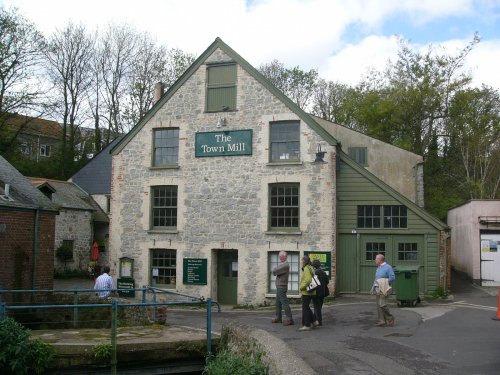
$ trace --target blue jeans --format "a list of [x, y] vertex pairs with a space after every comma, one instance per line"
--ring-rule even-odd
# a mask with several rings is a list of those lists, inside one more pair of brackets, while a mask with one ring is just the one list
[[276, 319], [280, 321], [282, 320], [282, 308], [284, 309], [286, 317], [288, 320], [292, 320], [292, 315], [291, 311], [287, 297], [287, 288], [277, 288], [276, 296], [276, 300], [275, 304], [276, 308]]

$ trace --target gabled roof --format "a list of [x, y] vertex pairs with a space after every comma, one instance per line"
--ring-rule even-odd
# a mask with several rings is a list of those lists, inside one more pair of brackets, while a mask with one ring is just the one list
[[[48, 198], [31, 184], [29, 180], [10, 164], [7, 160], [0, 156], [0, 208], [23, 209], [38, 209], [46, 211], [52, 211], [57, 214], [57, 208]], [[9, 192], [8, 196], [5, 196], [5, 192], [7, 183], [9, 186]]]
[[63, 127], [59, 123], [55, 121], [38, 118], [22, 115], [14, 115], [6, 120], [7, 127], [21, 134], [26, 134], [34, 136], [41, 136], [58, 139], [62, 139]]
[[90, 195], [74, 183], [65, 181], [32, 177], [27, 177], [35, 187], [40, 190], [44, 188], [53, 192], [52, 197], [52, 202], [60, 209], [82, 210], [91, 211], [93, 219], [97, 221], [105, 222], [109, 221], [108, 217]]
[[403, 205], [404, 205], [422, 219], [439, 230], [448, 230], [449, 228], [446, 224], [433, 216], [424, 209], [420, 207], [388, 185], [352, 159], [344, 152], [338, 148], [337, 155], [341, 161], [348, 165], [392, 197]]
[[337, 140], [317, 123], [314, 119], [301, 109], [291, 100], [278, 89], [257, 70], [218, 37], [217, 37], [213, 43], [204, 51], [184, 73], [169, 89], [161, 98], [116, 146], [111, 150], [111, 154], [115, 155], [121, 152], [128, 143], [142, 128], [152, 117], [199, 68], [206, 60], [209, 57], [219, 48], [250, 75], [265, 87], [269, 91], [274, 95], [302, 120], [306, 123], [327, 142], [331, 145], [337, 145]]
[[112, 157], [110, 154], [110, 150], [120, 141], [121, 136], [113, 141], [97, 154], [82, 168], [73, 175], [69, 180], [75, 183], [90, 195], [107, 194], [111, 194], [111, 181]]

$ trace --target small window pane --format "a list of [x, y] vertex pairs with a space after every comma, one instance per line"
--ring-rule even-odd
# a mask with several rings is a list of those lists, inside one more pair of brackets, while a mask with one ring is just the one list
[[299, 184], [270, 184], [270, 228], [299, 228], [299, 219], [300, 213], [299, 206], [300, 202], [299, 189]]
[[398, 260], [403, 261], [418, 261], [418, 244], [416, 243], [399, 243], [398, 246]]
[[152, 228], [175, 228], [177, 225], [177, 186], [156, 186], [152, 188]]
[[365, 259], [368, 261], [374, 261], [376, 257], [377, 254], [381, 254], [385, 256], [385, 243], [366, 242], [365, 255]]
[[[288, 283], [288, 292], [292, 292], [293, 295], [299, 292], [299, 252], [287, 252], [287, 260], [290, 265], [290, 271]], [[276, 293], [275, 277], [272, 273], [272, 269], [278, 265], [279, 261], [278, 256], [279, 252], [269, 252], [268, 255], [268, 289], [270, 293]]]
[[271, 143], [270, 147], [271, 151], [271, 162], [295, 161], [300, 159], [300, 126], [299, 122], [279, 122], [275, 123], [271, 123], [271, 135], [270, 133]]
[[152, 286], [158, 285], [169, 286], [175, 288], [176, 282], [176, 251], [167, 249], [152, 249], [151, 252], [151, 268], [150, 272], [151, 278], [151, 282]]

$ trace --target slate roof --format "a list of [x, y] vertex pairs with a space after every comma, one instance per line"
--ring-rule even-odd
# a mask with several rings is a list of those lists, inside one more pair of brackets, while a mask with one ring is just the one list
[[104, 194], [111, 194], [111, 181], [112, 157], [110, 151], [119, 141], [121, 137], [116, 139], [108, 145], [91, 159], [87, 164], [73, 175], [69, 180], [73, 182], [83, 189], [86, 192], [91, 195]]
[[22, 134], [28, 134], [34, 136], [42, 136], [57, 139], [62, 139], [63, 127], [58, 122], [44, 119], [21, 115], [14, 115], [7, 120], [8, 127], [13, 130]]
[[[32, 185], [29, 180], [10, 164], [7, 160], [0, 156], [0, 208], [25, 209], [38, 209], [46, 211], [52, 211], [57, 212], [57, 207], [41, 192]], [[9, 199], [5, 197], [5, 184], [9, 185]]]
[[108, 222], [109, 220], [102, 210], [89, 194], [84, 191], [77, 185], [72, 182], [48, 179], [31, 177], [27, 177], [37, 189], [47, 186], [53, 191], [52, 198], [54, 205], [60, 209], [67, 209], [92, 211], [93, 219], [97, 221], [101, 221]]

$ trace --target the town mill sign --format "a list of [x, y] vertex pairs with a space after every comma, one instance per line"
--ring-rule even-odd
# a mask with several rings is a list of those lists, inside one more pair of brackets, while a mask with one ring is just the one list
[[238, 130], [236, 131], [221, 131], [196, 133], [195, 138], [195, 157], [227, 156], [252, 155], [252, 130]]

